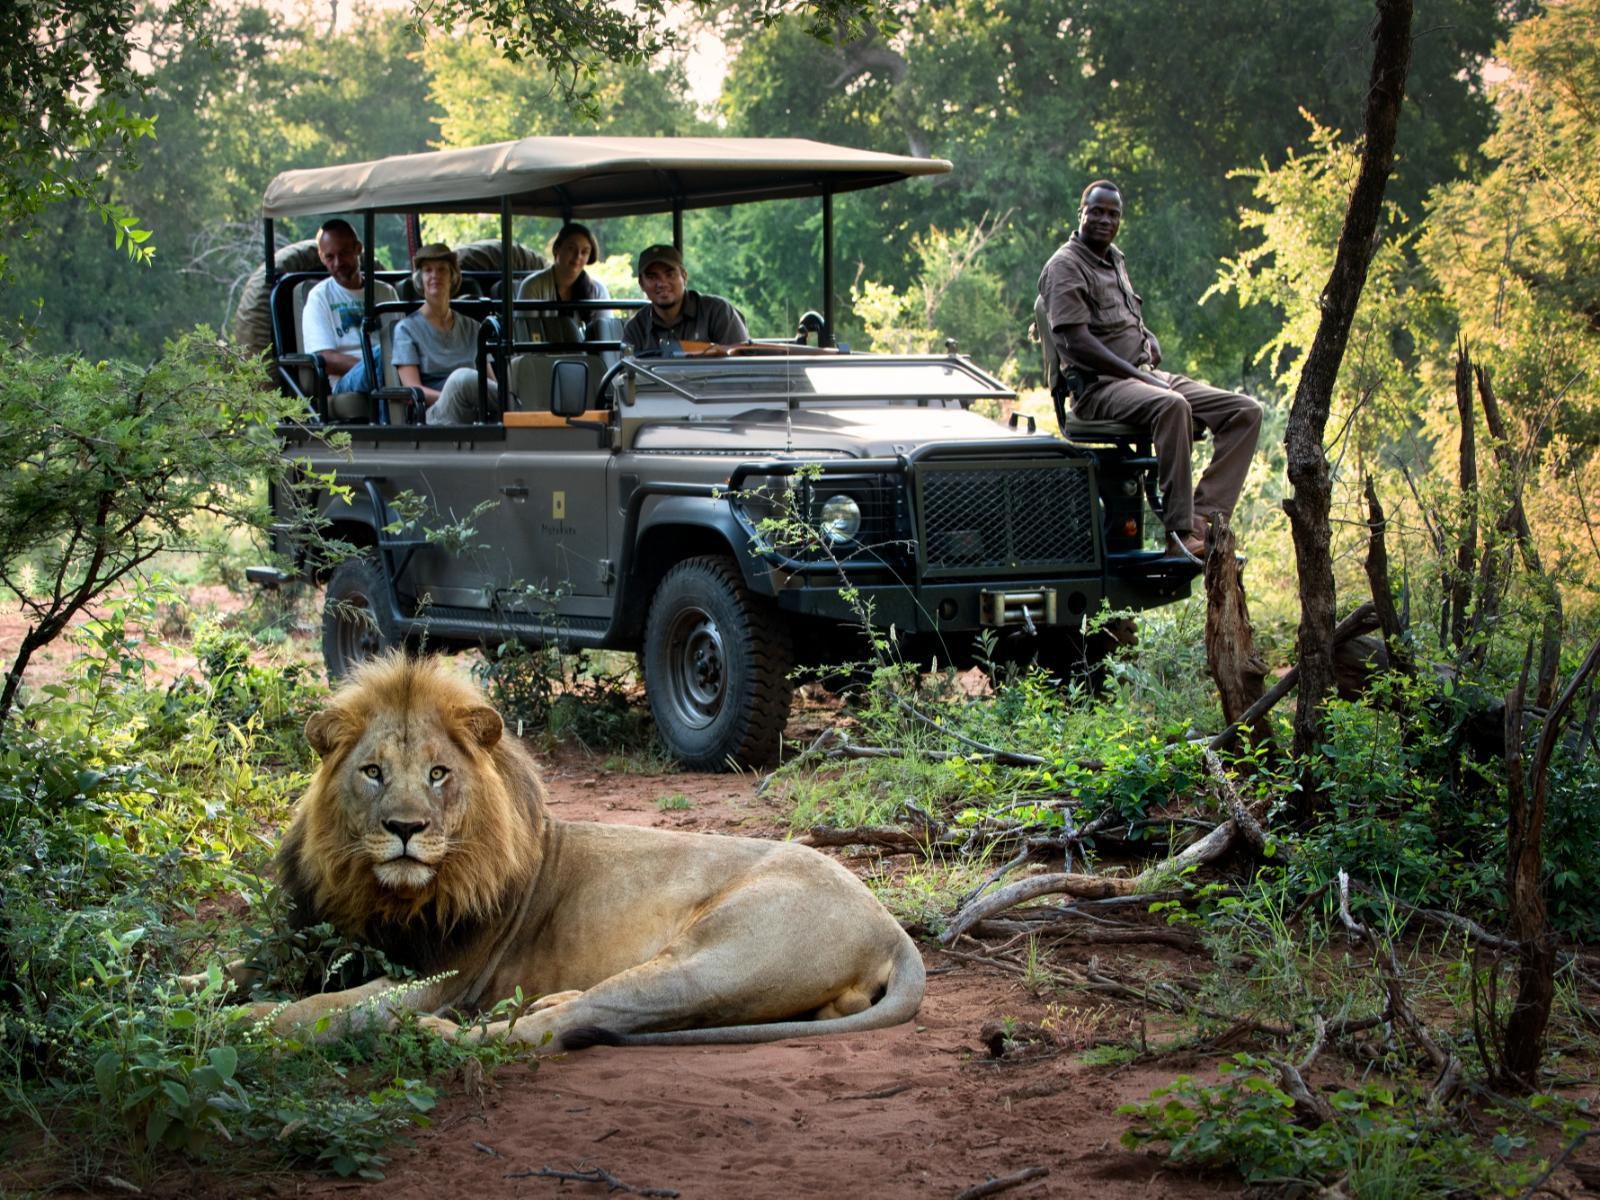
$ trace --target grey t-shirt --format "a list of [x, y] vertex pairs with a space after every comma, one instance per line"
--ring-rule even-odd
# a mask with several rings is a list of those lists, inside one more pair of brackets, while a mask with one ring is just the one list
[[475, 366], [479, 321], [456, 312], [451, 329], [445, 333], [439, 330], [428, 321], [421, 308], [406, 317], [396, 327], [394, 337], [394, 363], [396, 367], [409, 365], [418, 366], [424, 386], [433, 389], [440, 389], [451, 372], [459, 368]]

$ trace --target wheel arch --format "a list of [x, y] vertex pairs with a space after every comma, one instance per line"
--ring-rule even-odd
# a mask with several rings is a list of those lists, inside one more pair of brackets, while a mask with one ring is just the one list
[[651, 599], [664, 576], [678, 561], [701, 556], [720, 556], [730, 558], [737, 563], [747, 586], [751, 586], [750, 557], [730, 538], [736, 533], [742, 539], [743, 535], [737, 524], [729, 520], [727, 528], [698, 519], [684, 519], [680, 513], [676, 520], [670, 517], [652, 523], [641, 530], [634, 544], [630, 549], [620, 606], [619, 621], [623, 633], [632, 641], [642, 638]]

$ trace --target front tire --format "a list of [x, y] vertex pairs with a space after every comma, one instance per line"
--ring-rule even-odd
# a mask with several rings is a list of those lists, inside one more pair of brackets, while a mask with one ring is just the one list
[[323, 652], [329, 682], [340, 682], [357, 666], [384, 653], [398, 644], [390, 615], [389, 588], [382, 568], [370, 551], [344, 560], [334, 569], [327, 584], [322, 617]]
[[659, 734], [672, 755], [691, 770], [722, 770], [732, 766], [763, 766], [777, 758], [792, 696], [793, 644], [774, 604], [747, 591], [735, 562], [723, 555], [687, 559], [665, 575], [652, 598], [642, 655], [647, 696]]

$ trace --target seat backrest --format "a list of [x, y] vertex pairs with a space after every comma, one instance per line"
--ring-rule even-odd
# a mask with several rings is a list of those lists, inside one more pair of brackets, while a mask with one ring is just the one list
[[381, 357], [383, 382], [383, 387], [397, 387], [401, 385], [394, 359], [393, 343], [395, 330], [398, 324], [408, 314], [397, 312], [380, 313], [379, 342], [379, 349]]
[[526, 353], [513, 356], [510, 371], [511, 402], [508, 406], [509, 410], [550, 412], [551, 376], [555, 356], [536, 353]]
[[595, 408], [600, 379], [610, 364], [607, 360], [619, 357], [614, 352], [556, 355], [529, 353], [513, 357], [510, 378], [514, 401], [510, 408], [522, 411], [551, 412], [552, 383], [556, 364], [564, 362], [582, 362], [588, 366], [588, 394], [586, 407]]
[[1033, 329], [1041, 347], [1046, 388], [1053, 393], [1057, 390], [1062, 371], [1053, 336], [1049, 326], [1047, 307], [1045, 297], [1041, 294], [1035, 299]]
[[[593, 317], [589, 322], [586, 332], [586, 340], [590, 341], [621, 342], [626, 320], [614, 314]], [[603, 363], [602, 370], [608, 369], [621, 359], [621, 352], [617, 350], [606, 350], [597, 352]]]
[[[299, 282], [294, 286], [291, 310], [292, 314], [292, 331], [289, 335], [294, 339], [294, 348], [297, 352], [304, 349], [304, 326], [303, 321], [307, 298], [311, 289], [320, 283], [321, 279], [307, 279]], [[315, 370], [310, 367], [300, 367], [297, 373], [300, 387], [304, 394], [311, 395], [315, 387]]]
[[[515, 336], [518, 341], [537, 341], [570, 343], [584, 340], [584, 333], [580, 319], [571, 313], [564, 314], [554, 310], [519, 311], [515, 319]], [[514, 295], [517, 300], [549, 299], [547, 283], [544, 296], [535, 294], [528, 286], [536, 273], [531, 273], [518, 282]]]

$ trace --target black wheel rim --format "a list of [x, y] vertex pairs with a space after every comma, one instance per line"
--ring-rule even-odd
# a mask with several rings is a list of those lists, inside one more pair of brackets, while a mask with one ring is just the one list
[[674, 614], [666, 634], [666, 662], [665, 699], [675, 719], [686, 727], [700, 731], [711, 725], [723, 711], [727, 688], [726, 662], [722, 632], [712, 614], [698, 607], [688, 607]]

